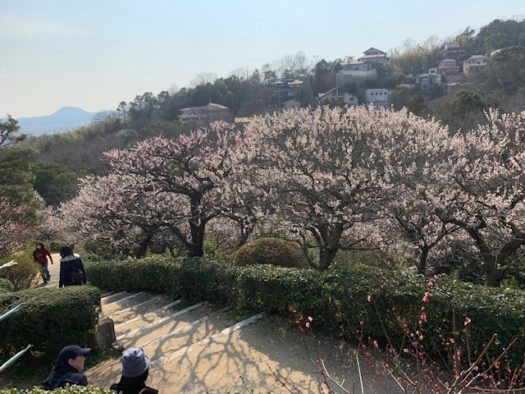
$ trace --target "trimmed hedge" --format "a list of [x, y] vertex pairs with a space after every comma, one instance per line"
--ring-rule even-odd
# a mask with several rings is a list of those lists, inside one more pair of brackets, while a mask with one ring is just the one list
[[[180, 264], [165, 258], [151, 257], [146, 259], [87, 263], [88, 280], [101, 288], [118, 291], [133, 291], [146, 290], [194, 300], [218, 301], [263, 311], [297, 317], [312, 316], [315, 327], [329, 333], [355, 339], [363, 333], [365, 338], [385, 340], [384, 326], [395, 345], [400, 345], [403, 339], [403, 321], [415, 332], [420, 317], [423, 297], [427, 289], [427, 281], [424, 277], [396, 271], [371, 270], [367, 268], [342, 268], [321, 272], [312, 270], [290, 269], [265, 265], [242, 268], [193, 259]], [[497, 333], [497, 347], [491, 349], [493, 354], [499, 354], [516, 335], [520, 338], [508, 352], [514, 364], [522, 363], [525, 350], [525, 292], [518, 290], [499, 289], [473, 285], [441, 276], [435, 282], [427, 307], [428, 320], [424, 325], [424, 342], [429, 353], [444, 353], [443, 341], [455, 337], [456, 344], [467, 354], [467, 338], [472, 353], [480, 352], [493, 334]], [[468, 317], [471, 322], [466, 330], [462, 322]], [[454, 321], [457, 328], [453, 335]]]
[[115, 392], [110, 390], [102, 389], [94, 387], [71, 386], [66, 388], [60, 389], [56, 389], [52, 391], [47, 391], [43, 389], [39, 388], [27, 389], [18, 389], [14, 388], [10, 389], [0, 389], [0, 394], [46, 394], [50, 393], [61, 394], [115, 394]]
[[4, 278], [0, 278], [0, 292], [13, 292], [14, 290], [14, 285], [9, 280]]
[[291, 268], [310, 268], [299, 243], [280, 238], [272, 237], [262, 237], [248, 242], [239, 248], [235, 253], [233, 263], [238, 266], [245, 266], [262, 264], [266, 264]]
[[74, 286], [63, 288], [40, 288], [0, 294], [0, 315], [20, 303], [26, 304], [17, 314], [0, 325], [0, 352], [4, 355], [12, 355], [30, 344], [34, 345], [33, 350], [41, 353], [46, 359], [55, 359], [58, 353], [67, 344], [77, 344], [83, 346], [87, 344], [89, 333], [96, 325], [100, 308], [100, 290], [91, 286]]

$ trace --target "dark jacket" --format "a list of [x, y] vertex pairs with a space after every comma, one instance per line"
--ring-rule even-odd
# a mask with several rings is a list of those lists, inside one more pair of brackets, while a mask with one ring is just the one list
[[64, 365], [59, 367], [52, 371], [44, 382], [42, 382], [42, 386], [47, 390], [53, 390], [57, 388], [64, 388], [67, 384], [74, 385], [87, 386], [88, 382], [86, 377], [83, 373], [79, 372], [74, 368], [68, 365], [66, 366]]
[[84, 267], [80, 256], [76, 255], [69, 255], [61, 259], [60, 266], [60, 272], [59, 287], [69, 286], [81, 283], [74, 283], [73, 280], [74, 273], [77, 272], [81, 275], [81, 281], [84, 285], [86, 282], [86, 277]]
[[145, 385], [144, 381], [136, 378], [128, 378], [122, 377], [119, 383], [113, 384], [109, 389], [115, 391], [120, 394], [158, 394], [158, 390], [153, 389]]

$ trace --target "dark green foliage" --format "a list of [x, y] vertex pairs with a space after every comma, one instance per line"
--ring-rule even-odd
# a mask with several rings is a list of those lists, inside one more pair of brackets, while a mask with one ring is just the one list
[[89, 331], [93, 329], [96, 325], [100, 308], [100, 292], [97, 288], [90, 286], [75, 286], [64, 288], [40, 288], [8, 293], [0, 294], [0, 313], [3, 313], [21, 303], [25, 305], [17, 314], [0, 325], [0, 353], [5, 356], [11, 355], [31, 344], [35, 345], [33, 350], [40, 353], [46, 358], [50, 360], [54, 359], [62, 348], [69, 344], [77, 344], [83, 346], [87, 344]]
[[500, 89], [509, 94], [515, 94], [521, 87], [525, 85], [525, 67], [522, 66], [525, 62], [525, 34], [524, 32], [523, 46], [517, 46], [500, 49], [499, 51], [491, 56], [484, 71], [487, 87], [491, 89]]
[[7, 279], [3, 278], [0, 278], [0, 292], [12, 292], [14, 291], [14, 287], [12, 283], [12, 282]]
[[[88, 263], [87, 268], [88, 279], [94, 284], [104, 289], [137, 291], [148, 290], [194, 300], [223, 301], [240, 307], [297, 317], [313, 316], [315, 328], [349, 339], [368, 338], [384, 342], [386, 338], [382, 323], [396, 346], [400, 346], [403, 338], [402, 322], [415, 331], [420, 317], [423, 297], [428, 288], [425, 277], [389, 270], [371, 269], [363, 266], [333, 269], [325, 272], [260, 265], [242, 268], [194, 259], [181, 264], [171, 263], [164, 258], [152, 257], [148, 259]], [[520, 337], [509, 353], [513, 362], [522, 362], [525, 349], [525, 293], [521, 291], [490, 288], [468, 284], [442, 276], [436, 281], [427, 306], [428, 321], [423, 327], [424, 342], [428, 352], [434, 355], [449, 356], [441, 338], [448, 340], [453, 337], [465, 355], [469, 346], [472, 353], [480, 352], [494, 334], [498, 335], [497, 344], [489, 353], [496, 356], [516, 336]], [[467, 316], [471, 321], [467, 332], [463, 324]], [[453, 335], [454, 321], [457, 330]], [[369, 295], [373, 301], [367, 302]], [[118, 273], [117, 279], [112, 278]]]
[[279, 238], [267, 237], [262, 237], [249, 242], [240, 247], [235, 253], [234, 260], [235, 265], [239, 266], [243, 266], [261, 264], [266, 264], [285, 267], [305, 268], [309, 268], [308, 263], [299, 244], [296, 242]]
[[34, 188], [45, 201], [48, 205], [52, 205], [56, 206], [68, 200], [73, 197], [76, 191], [77, 179], [77, 174], [61, 164], [53, 162], [40, 162], [34, 165], [33, 165], [31, 169], [34, 176], [33, 185]]
[[108, 262], [103, 260], [99, 261], [94, 261], [90, 259], [86, 259], [86, 266], [91, 267], [87, 272], [88, 281], [96, 286], [109, 290], [117, 291], [124, 289], [131, 291], [138, 291], [143, 290], [155, 293], [164, 293], [170, 295], [178, 295], [178, 286], [180, 264], [172, 259], [160, 256], [150, 256], [139, 260], [135, 259], [127, 259]]
[[29, 207], [28, 214], [28, 219], [33, 222], [36, 218], [36, 210], [38, 203], [32, 186], [33, 176], [30, 170], [30, 162], [33, 154], [32, 150], [17, 146], [0, 149], [0, 195], [8, 198], [17, 205], [25, 205]]

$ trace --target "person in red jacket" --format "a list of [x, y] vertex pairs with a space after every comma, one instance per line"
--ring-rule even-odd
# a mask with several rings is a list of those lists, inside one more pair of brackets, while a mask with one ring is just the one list
[[35, 262], [40, 265], [40, 269], [44, 284], [47, 284], [50, 279], [50, 274], [48, 268], [48, 256], [52, 265], [53, 261], [51, 254], [46, 248], [43, 243], [37, 243], [36, 248], [33, 252], [33, 258]]

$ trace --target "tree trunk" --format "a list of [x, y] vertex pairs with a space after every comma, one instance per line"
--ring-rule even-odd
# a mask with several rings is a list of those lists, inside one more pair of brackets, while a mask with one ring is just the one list
[[324, 228], [325, 231], [319, 231], [323, 236], [324, 241], [324, 245], [319, 245], [320, 251], [319, 266], [319, 270], [323, 271], [328, 269], [335, 257], [339, 248], [340, 240], [344, 227], [342, 223], [337, 223], [331, 228]]
[[189, 222], [190, 231], [191, 235], [191, 245], [189, 245], [189, 252], [191, 257], [202, 257], [204, 254], [204, 242], [205, 222], [204, 224], [201, 212], [202, 207], [200, 205], [202, 195], [191, 196], [191, 208], [190, 206], [191, 216]]
[[139, 245], [138, 249], [136, 253], [136, 258], [144, 258], [147, 252], [147, 249], [150, 244], [153, 237], [152, 235], [148, 234], [142, 241]]
[[426, 269], [426, 265], [428, 257], [429, 252], [429, 248], [427, 247], [422, 247], [424, 248], [420, 248], [421, 253], [419, 259], [419, 261], [417, 267], [417, 273], [420, 274], [425, 275]]
[[322, 271], [327, 270], [333, 261], [337, 253], [337, 248], [323, 247], [321, 245], [320, 249], [319, 266], [318, 266], [320, 271]]
[[[485, 258], [485, 265], [484, 269], [486, 274], [487, 280], [487, 286], [492, 287], [499, 287], [503, 279], [503, 273], [496, 268], [496, 264], [494, 260], [494, 257], [490, 256], [489, 258], [488, 255], [486, 260]], [[491, 261], [487, 261], [488, 258]]]

